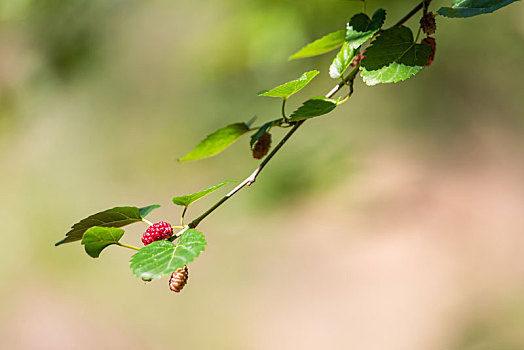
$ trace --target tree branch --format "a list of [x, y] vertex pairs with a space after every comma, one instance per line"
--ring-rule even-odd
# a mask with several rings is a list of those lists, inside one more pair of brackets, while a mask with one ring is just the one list
[[[263, 169], [268, 163], [299, 128], [303, 125], [306, 120], [302, 120], [295, 123], [291, 129], [281, 140], [277, 145], [266, 157], [254, 171], [250, 175], [231, 191], [223, 197], [201, 215], [188, 224], [189, 228], [194, 228], [205, 218], [244, 187], [249, 186], [254, 183], [257, 177]], [[352, 83], [358, 72], [358, 66], [348, 75], [348, 77], [335, 86], [330, 92], [325, 95], [326, 98], [332, 98], [344, 85], [349, 84], [352, 88]]]
[[[246, 186], [249, 186], [255, 182], [257, 177], [263, 169], [268, 163], [299, 128], [303, 125], [306, 120], [302, 120], [295, 123], [291, 129], [281, 140], [277, 145], [252, 173], [237, 186], [213, 205], [207, 210], [188, 224], [188, 228], [196, 228], [200, 223], [203, 220], [230, 198]], [[329, 92], [325, 96], [327, 99], [333, 97], [344, 85], [349, 85], [350, 91], [347, 96], [346, 99], [352, 95], [353, 91], [353, 81], [358, 73], [359, 67], [357, 66], [349, 74], [349, 75], [338, 84]], [[396, 23], [394, 27], [402, 25], [406, 22], [422, 9], [427, 9], [431, 0], [423, 0], [405, 16]], [[286, 118], [284, 113], [285, 101], [284, 102], [282, 108], [283, 117]]]
[[401, 26], [402, 25], [406, 22], [412, 17], [419, 11], [424, 8], [427, 8], [432, 0], [425, 0], [420, 3], [414, 8], [405, 16], [396, 23], [393, 27]]

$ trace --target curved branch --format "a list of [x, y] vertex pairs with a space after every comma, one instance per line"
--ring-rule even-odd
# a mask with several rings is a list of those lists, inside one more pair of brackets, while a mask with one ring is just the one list
[[[303, 125], [306, 120], [302, 120], [293, 124], [293, 126], [289, 132], [285, 135], [277, 145], [260, 164], [252, 173], [237, 186], [213, 205], [207, 210], [188, 224], [188, 228], [195, 228], [209, 215], [235, 194], [245, 187], [249, 186], [255, 182], [257, 177], [263, 169], [268, 163], [299, 128]], [[327, 99], [333, 97], [343, 86], [348, 85], [350, 90], [346, 98], [347, 99], [353, 94], [353, 83], [355, 78], [359, 71], [359, 67], [357, 66], [349, 73], [347, 77], [338, 84], [329, 92], [325, 96]], [[432, 0], [424, 0], [420, 3], [394, 25], [394, 27], [402, 25], [415, 15], [419, 11], [427, 8]], [[284, 109], [285, 107], [285, 99], [282, 106], [282, 112], [284, 120], [286, 120]]]
[[[244, 187], [249, 186], [255, 182], [257, 177], [263, 169], [268, 163], [299, 128], [303, 125], [306, 120], [302, 120], [295, 123], [291, 129], [286, 134], [277, 145], [266, 157], [254, 171], [236, 187], [218, 201], [201, 215], [187, 225], [191, 228], [195, 228], [199, 223], [220, 206]], [[332, 90], [325, 95], [326, 98], [331, 98], [345, 85], [349, 83], [351, 87], [358, 71], [358, 67], [356, 67], [348, 76], [345, 80], [336, 85]]]

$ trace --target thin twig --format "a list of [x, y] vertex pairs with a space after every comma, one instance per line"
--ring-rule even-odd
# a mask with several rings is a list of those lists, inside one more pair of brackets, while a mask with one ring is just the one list
[[393, 27], [401, 26], [402, 25], [406, 22], [412, 17], [419, 11], [424, 7], [424, 3], [426, 3], [426, 6], [430, 4], [428, 3], [432, 0], [425, 0], [420, 3], [414, 8], [405, 16], [396, 23]]
[[[194, 228], [198, 226], [202, 220], [203, 220], [215, 210], [244, 187], [249, 186], [254, 183], [258, 175], [267, 164], [298, 129], [303, 125], [306, 120], [302, 120], [295, 123], [290, 131], [286, 134], [272, 151], [249, 176], [231, 191], [223, 197], [207, 210], [186, 226], [189, 228]], [[353, 82], [359, 71], [358, 65], [349, 75], [333, 88], [330, 92], [325, 95], [326, 98], [332, 98], [344, 85], [349, 85], [350, 91], [346, 98], [349, 98], [353, 92]], [[402, 25], [422, 9], [427, 7], [432, 0], [423, 0], [405, 16], [396, 23], [394, 27]], [[284, 119], [286, 118], [284, 112], [285, 103], [283, 104], [282, 111]]]
[[[254, 171], [243, 181], [231, 191], [223, 197], [201, 215], [188, 224], [188, 227], [194, 228], [205, 218], [226, 201], [239, 191], [246, 186], [249, 186], [254, 183], [258, 175], [267, 164], [299, 128], [303, 125], [306, 120], [301, 120], [295, 123], [291, 130], [286, 134], [272, 151], [266, 157]], [[354, 79], [358, 70], [357, 66], [348, 76], [347, 81], [343, 81], [336, 85], [329, 93], [324, 96], [327, 98], [331, 98], [346, 84]]]

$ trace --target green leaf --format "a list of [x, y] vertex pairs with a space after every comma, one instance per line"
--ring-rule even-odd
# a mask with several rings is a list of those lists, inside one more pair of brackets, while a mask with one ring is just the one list
[[385, 20], [386, 12], [384, 9], [378, 9], [373, 15], [371, 19], [365, 13], [360, 13], [353, 16], [347, 25], [346, 35], [345, 40], [351, 48], [356, 49], [373, 36], [382, 26]]
[[291, 81], [276, 87], [270, 90], [265, 90], [258, 93], [259, 96], [280, 97], [286, 99], [306, 86], [315, 76], [319, 74], [320, 71], [314, 70], [307, 72], [303, 73], [298, 79]]
[[200, 159], [212, 156], [218, 154], [232, 144], [242, 135], [249, 131], [249, 127], [244, 123], [236, 123], [227, 126], [216, 131], [209, 135], [184, 157], [177, 160], [180, 162]]
[[360, 73], [365, 83], [370, 86], [375, 85], [379, 83], [394, 83], [405, 80], [416, 74], [421, 71], [425, 67], [421, 66], [408, 66], [394, 62], [389, 65], [373, 71], [367, 71], [366, 69], [362, 69]]
[[84, 234], [81, 243], [85, 246], [85, 250], [87, 254], [94, 258], [98, 258], [102, 250], [108, 246], [112, 244], [116, 244], [120, 240], [124, 233], [123, 229], [111, 227], [101, 227], [95, 226], [87, 230]]
[[302, 120], [314, 117], [323, 115], [328, 113], [335, 109], [337, 105], [337, 101], [323, 97], [316, 97], [305, 101], [289, 118], [290, 122]]
[[254, 147], [253, 146], [261, 135], [272, 127], [280, 123], [284, 119], [280, 118], [266, 123], [261, 126], [257, 131], [257, 132], [252, 135], [250, 141], [250, 147]]
[[319, 39], [318, 39], [304, 47], [294, 54], [288, 58], [290, 60], [296, 59], [315, 56], [323, 54], [335, 49], [344, 43], [346, 32], [345, 30], [340, 30], [328, 34]]
[[142, 208], [128, 206], [124, 207], [117, 207], [94, 214], [84, 219], [73, 225], [70, 231], [66, 233], [66, 238], [56, 243], [55, 246], [65, 243], [81, 240], [85, 231], [94, 226], [107, 227], [122, 227], [142, 220], [146, 215], [159, 206], [155, 205]]
[[201, 252], [205, 250], [206, 242], [204, 235], [198, 231], [193, 229], [189, 229], [180, 236], [177, 246], [168, 240], [162, 240], [154, 242], [144, 247], [130, 258], [130, 267], [135, 275], [140, 278], [147, 281], [160, 278], [162, 275], [169, 274], [182, 267], [197, 258]]
[[160, 205], [149, 205], [151, 206], [144, 207], [139, 209], [139, 214], [141, 218], [142, 218], [146, 217], [149, 213], [156, 209], [160, 207]]
[[366, 49], [365, 56], [361, 63], [361, 67], [365, 68], [368, 71], [372, 71], [377, 70], [394, 62], [409, 66], [425, 66], [431, 52], [431, 48], [426, 44], [415, 44], [411, 30], [407, 27], [403, 26], [398, 27], [394, 27], [383, 32], [371, 44], [371, 46]]
[[334, 59], [329, 69], [329, 73], [332, 78], [336, 79], [341, 77], [345, 71], [349, 66], [355, 56], [356, 50], [352, 48], [348, 43], [344, 43], [341, 49]]
[[493, 12], [514, 2], [518, 0], [454, 0], [452, 3], [452, 7], [444, 7], [440, 8], [437, 12], [441, 15], [452, 18], [463, 18], [470, 17]]
[[236, 182], [232, 180], [227, 180], [217, 185], [210, 187], [207, 189], [188, 195], [177, 196], [172, 199], [173, 203], [176, 205], [187, 207], [192, 203], [199, 199], [216, 190], [228, 183]]

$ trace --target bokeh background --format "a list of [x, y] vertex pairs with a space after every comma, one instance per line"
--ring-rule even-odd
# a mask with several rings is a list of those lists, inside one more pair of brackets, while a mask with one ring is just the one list
[[[176, 163], [176, 159], [192, 149], [205, 135], [222, 126], [257, 116], [260, 123], [279, 115], [279, 101], [255, 96], [255, 92], [291, 80], [305, 71], [317, 68], [323, 73], [287, 104], [290, 111], [306, 98], [326, 93], [333, 84], [327, 73], [332, 55], [290, 62], [286, 58], [309, 41], [339, 28], [362, 7], [358, 1], [294, 0], [149, 1], [115, 0], [0, 0], [0, 227], [3, 239], [0, 257], [0, 349], [215, 349], [524, 350], [524, 118], [523, 111], [524, 7], [520, 2], [494, 13], [465, 20], [438, 18], [436, 62], [416, 77], [400, 84], [368, 87], [358, 81], [351, 101], [328, 116], [308, 122], [259, 177], [256, 184], [219, 209], [199, 227], [208, 237], [207, 251], [190, 266], [190, 282], [179, 296], [169, 291], [166, 279], [147, 284], [136, 279], [127, 267], [131, 251], [111, 246], [96, 261], [85, 254], [79, 243], [53, 247], [73, 223], [93, 213], [113, 206], [162, 204], [149, 220], [177, 222], [180, 211], [170, 203], [171, 196], [194, 192], [228, 179], [242, 180], [258, 163], [250, 157], [247, 136], [218, 156], [198, 162]], [[369, 0], [368, 12], [385, 6], [390, 26], [418, 2]], [[137, 245], [146, 224], [129, 225], [124, 242]], [[229, 189], [198, 202], [188, 213], [191, 219]], [[436, 8], [448, 1], [434, 1]], [[275, 130], [274, 140], [284, 133]]]

